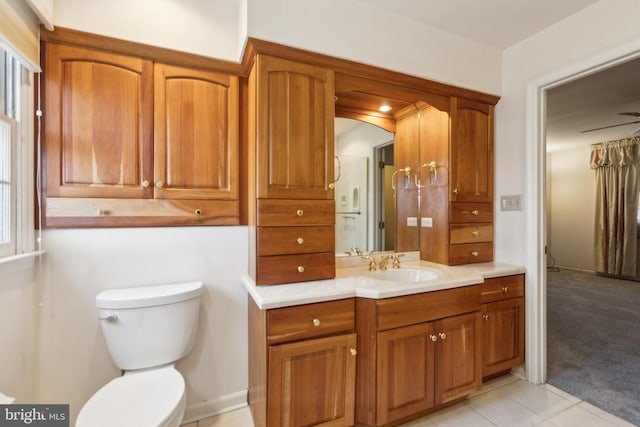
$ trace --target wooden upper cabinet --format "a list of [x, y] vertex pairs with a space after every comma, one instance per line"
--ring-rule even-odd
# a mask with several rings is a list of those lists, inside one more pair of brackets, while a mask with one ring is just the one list
[[330, 187], [334, 180], [334, 72], [328, 69], [268, 56], [257, 55], [255, 68], [256, 102], [257, 186], [257, 198], [315, 199], [333, 199], [333, 191]]
[[152, 63], [141, 59], [78, 47], [54, 44], [47, 44], [45, 53], [44, 100], [46, 175], [46, 195], [61, 197], [116, 197], [131, 198], [150, 197], [152, 190], [141, 185], [145, 176], [151, 176], [152, 110], [153, 95], [152, 74]]
[[238, 135], [239, 131], [238, 114], [238, 78], [234, 76], [155, 63], [154, 68], [154, 168], [153, 179], [154, 197], [170, 199], [238, 199]]
[[450, 175], [451, 201], [468, 202], [493, 202], [493, 173], [494, 169], [493, 150], [493, 135], [494, 107], [489, 104], [452, 97], [451, 102], [451, 154]]

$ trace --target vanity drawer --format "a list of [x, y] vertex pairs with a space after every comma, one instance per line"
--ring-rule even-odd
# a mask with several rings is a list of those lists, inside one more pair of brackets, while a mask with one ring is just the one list
[[489, 203], [461, 203], [455, 202], [450, 204], [450, 223], [489, 223], [493, 222], [493, 204]]
[[335, 233], [334, 226], [310, 226], [306, 227], [257, 227], [257, 256], [325, 252], [334, 252], [335, 244]]
[[482, 303], [487, 303], [511, 298], [522, 297], [524, 296], [524, 275], [521, 274], [515, 275], [492, 278], [485, 279], [481, 286], [481, 293]]
[[355, 322], [354, 299], [341, 300], [274, 309], [269, 310], [267, 316], [267, 338], [269, 344], [288, 342], [340, 333], [354, 332]]
[[335, 202], [332, 200], [298, 200], [276, 199], [259, 199], [257, 202], [257, 226], [265, 227], [278, 226], [296, 226], [319, 225], [335, 225]]
[[484, 242], [482, 243], [453, 244], [449, 246], [449, 265], [456, 265], [474, 263], [487, 262], [493, 259], [493, 242]]
[[453, 244], [465, 243], [482, 242], [489, 242], [493, 241], [493, 224], [489, 223], [490, 224], [450, 224], [450, 243]]
[[386, 330], [434, 320], [480, 310], [480, 295], [481, 289], [480, 284], [462, 287], [378, 300], [377, 304], [378, 331]]
[[257, 257], [257, 263], [256, 285], [269, 285], [327, 279], [335, 278], [335, 252], [327, 252], [321, 253], [290, 255], [262, 256]]

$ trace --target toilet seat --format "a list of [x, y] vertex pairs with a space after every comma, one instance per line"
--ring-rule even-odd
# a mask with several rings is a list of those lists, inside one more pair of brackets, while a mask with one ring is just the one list
[[76, 427], [142, 427], [179, 426], [184, 412], [185, 404], [185, 384], [183, 376], [172, 366], [136, 372], [128, 372], [123, 376], [112, 380], [95, 393], [83, 407], [77, 418]]

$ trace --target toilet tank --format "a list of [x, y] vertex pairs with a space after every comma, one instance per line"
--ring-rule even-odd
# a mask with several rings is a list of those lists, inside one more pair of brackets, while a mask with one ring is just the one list
[[184, 283], [108, 290], [101, 292], [95, 299], [103, 332], [109, 351], [114, 362], [120, 369], [129, 371], [154, 367], [172, 363], [187, 355], [193, 346], [197, 329], [202, 282]]

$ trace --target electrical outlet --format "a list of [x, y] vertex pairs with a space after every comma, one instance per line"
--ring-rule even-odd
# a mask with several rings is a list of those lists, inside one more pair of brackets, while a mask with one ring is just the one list
[[407, 217], [407, 226], [410, 227], [417, 227], [417, 217]]
[[421, 220], [421, 226], [424, 227], [429, 227], [429, 228], [433, 226], [433, 223], [432, 218], [428, 217], [422, 217]]
[[500, 201], [500, 206], [502, 211], [515, 210], [522, 210], [522, 195], [510, 195], [506, 196], [501, 196]]

